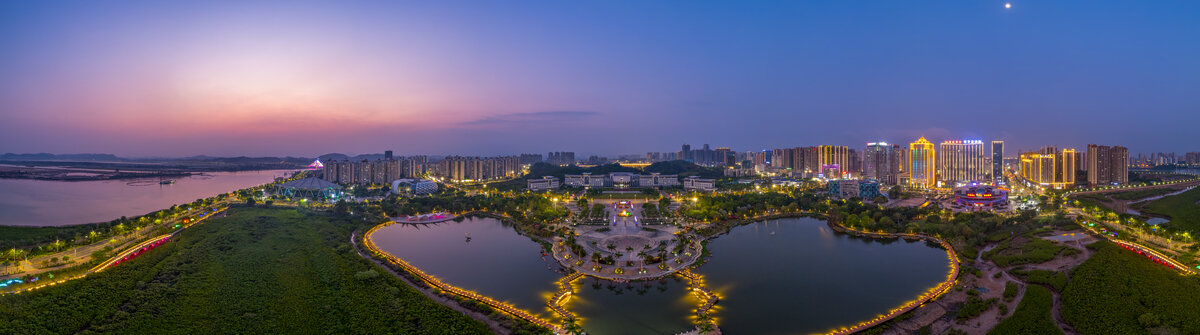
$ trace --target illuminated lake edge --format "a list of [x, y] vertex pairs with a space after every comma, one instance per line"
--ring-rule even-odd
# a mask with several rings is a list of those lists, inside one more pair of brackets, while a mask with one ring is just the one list
[[[787, 213], [740, 219], [736, 223], [725, 225], [724, 231], [704, 239], [704, 256], [686, 270], [659, 277], [634, 280], [628, 282], [650, 282], [675, 277], [695, 284], [696, 278], [701, 276], [690, 271], [702, 267], [712, 256], [709, 252], [707, 243], [729, 234], [738, 227], [777, 219], [800, 218], [810, 218], [820, 220], [838, 235], [846, 235], [856, 239], [879, 241], [914, 240], [924, 241], [927, 247], [942, 249], [946, 252], [949, 268], [946, 279], [927, 289], [915, 297], [869, 320], [859, 322], [852, 325], [831, 328], [826, 334], [850, 334], [871, 328], [917, 308], [945, 294], [956, 284], [959, 271], [959, 262], [956, 253], [948, 243], [938, 237], [919, 234], [874, 232], [861, 231], [829, 222], [823, 213]], [[535, 314], [489, 297], [442, 282], [403, 260], [376, 248], [370, 236], [380, 228], [397, 224], [413, 225], [389, 221], [371, 228], [363, 237], [363, 242], [372, 253], [398, 266], [434, 288], [499, 309], [513, 316], [561, 333], [566, 330]], [[578, 281], [589, 277], [601, 280], [612, 279], [572, 272], [554, 283], [558, 290], [547, 302], [547, 306], [565, 320], [572, 321], [581, 319], [566, 308], [571, 295], [578, 294]], [[491, 218], [506, 224], [512, 224], [513, 219], [493, 213], [475, 211], [463, 214], [447, 221], [460, 223], [469, 218]], [[694, 299], [701, 302], [696, 311], [705, 311], [719, 300], [717, 293], [704, 288], [700, 283], [703, 293], [696, 293], [700, 297], [711, 297]], [[715, 320], [705, 313], [700, 312], [688, 317], [700, 328], [709, 319], [713, 327], [717, 327]], [[515, 228], [511, 231], [541, 245], [543, 250], [552, 250], [552, 243], [527, 235]], [[687, 292], [696, 292], [689, 288]], [[683, 275], [685, 271], [690, 275]]]

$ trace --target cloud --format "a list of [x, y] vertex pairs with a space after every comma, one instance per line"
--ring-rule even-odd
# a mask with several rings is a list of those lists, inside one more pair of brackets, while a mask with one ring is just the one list
[[460, 123], [460, 125], [494, 125], [521, 124], [529, 122], [551, 122], [574, 121], [593, 117], [601, 113], [590, 111], [543, 111], [541, 112], [511, 113], [505, 114], [498, 114]]

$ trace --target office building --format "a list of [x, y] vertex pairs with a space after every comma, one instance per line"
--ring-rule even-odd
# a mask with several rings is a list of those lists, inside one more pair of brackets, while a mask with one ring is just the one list
[[1001, 184], [1005, 180], [1004, 167], [1004, 141], [991, 141], [991, 176], [995, 184]]
[[557, 189], [561, 186], [558, 178], [551, 176], [544, 176], [539, 179], [531, 179], [527, 180], [527, 188], [532, 191], [541, 191], [546, 190]]
[[700, 178], [697, 176], [691, 176], [687, 178], [684, 178], [682, 184], [684, 189], [687, 190], [712, 191], [716, 191], [715, 180], [713, 179]]
[[953, 140], [942, 142], [937, 151], [937, 179], [943, 185], [950, 187], [981, 181], [990, 181], [991, 166], [987, 164], [987, 156], [984, 150], [983, 142], [978, 140]]
[[937, 171], [936, 152], [933, 144], [921, 136], [917, 141], [910, 143], [908, 159], [910, 163], [909, 174], [910, 185], [917, 188], [931, 188], [936, 186], [937, 176]]

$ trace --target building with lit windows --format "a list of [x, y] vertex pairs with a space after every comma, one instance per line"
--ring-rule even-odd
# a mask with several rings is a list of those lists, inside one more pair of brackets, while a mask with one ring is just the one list
[[715, 179], [700, 178], [697, 176], [691, 176], [683, 179], [682, 185], [685, 190], [716, 191], [716, 184]]
[[986, 182], [990, 181], [991, 166], [989, 165], [983, 142], [978, 140], [954, 140], [942, 142], [937, 151], [937, 179], [944, 185], [951, 187], [981, 181]]
[[835, 176], [826, 175], [825, 178], [837, 178], [850, 175], [850, 171], [846, 170], [851, 166], [850, 149], [845, 146], [822, 145], [817, 147], [817, 163], [823, 170], [828, 166], [837, 165], [840, 174]]
[[531, 179], [527, 180], [527, 188], [532, 191], [541, 191], [545, 190], [558, 189], [560, 186], [560, 182], [556, 177], [550, 176], [545, 176], [539, 179]]
[[997, 184], [1001, 184], [1005, 180], [1003, 167], [1004, 161], [1004, 141], [991, 141], [991, 164], [993, 181]]
[[896, 144], [889, 144], [885, 142], [868, 143], [863, 154], [863, 159], [861, 176], [865, 179], [877, 179], [881, 184], [888, 185], [899, 185], [900, 175], [904, 172], [903, 155], [903, 148]]
[[910, 143], [909, 153], [908, 157], [910, 164], [909, 175], [910, 185], [919, 188], [931, 188], [936, 186], [937, 176], [936, 165], [936, 151], [933, 144], [921, 136], [917, 141]]
[[1086, 159], [1087, 163], [1088, 182], [1090, 186], [1105, 185], [1121, 185], [1128, 184], [1128, 166], [1129, 156], [1127, 148], [1120, 146], [1102, 146], [1093, 144], [1089, 144], [1087, 148], [1087, 155]]
[[855, 197], [866, 200], [870, 200], [883, 195], [880, 191], [879, 182], [869, 179], [860, 180], [854, 179], [839, 179], [827, 181], [827, 185], [830, 196], [835, 198], [846, 199]]
[[1075, 182], [1075, 173], [1077, 168], [1074, 163], [1076, 153], [1075, 149], [1064, 149], [1060, 151], [1053, 147], [1048, 147], [1038, 152], [1027, 152], [1019, 154], [1018, 165], [1019, 176], [1030, 183], [1042, 187], [1050, 187], [1059, 189], [1072, 186]]

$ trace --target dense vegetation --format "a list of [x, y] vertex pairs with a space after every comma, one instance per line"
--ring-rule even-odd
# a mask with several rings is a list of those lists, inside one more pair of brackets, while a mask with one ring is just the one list
[[1078, 252], [1078, 250], [1058, 245], [1050, 241], [1036, 237], [1023, 235], [1005, 240], [993, 249], [983, 253], [983, 258], [990, 260], [1001, 267], [1005, 267], [1013, 265], [1042, 263], [1052, 260], [1060, 253], [1065, 253]]
[[1068, 280], [1067, 276], [1064, 272], [1037, 269], [1035, 270], [1014, 270], [1009, 272], [1028, 283], [1045, 285], [1053, 289], [1058, 292], [1062, 292], [1066, 287]]
[[1153, 188], [1151, 189], [1147, 189], [1115, 193], [1111, 194], [1105, 194], [1113, 199], [1122, 200], [1136, 200], [1156, 196], [1167, 194], [1176, 191], [1176, 189], [1170, 188]]
[[1045, 288], [1034, 285], [1029, 285], [1015, 312], [992, 329], [987, 334], [1009, 334], [1020, 335], [1043, 334], [1062, 334], [1061, 330], [1055, 325], [1051, 315], [1052, 301], [1052, 294]]
[[148, 226], [159, 224], [178, 218], [187, 213], [187, 208], [208, 208], [218, 201], [227, 198], [226, 193], [207, 199], [199, 199], [194, 202], [175, 206], [141, 216], [130, 218], [124, 217], [106, 222], [65, 226], [48, 227], [0, 226], [0, 251], [0, 260], [12, 260], [66, 250], [73, 247], [85, 245], [128, 234]]
[[1200, 232], [1200, 204], [1196, 203], [1200, 200], [1200, 188], [1195, 188], [1186, 192], [1177, 195], [1166, 197], [1147, 203], [1142, 209], [1143, 213], [1168, 216], [1172, 220], [1167, 224], [1178, 229], [1194, 232]]
[[1164, 266], [1146, 260], [1144, 256], [1128, 251], [1114, 244], [1101, 241], [1088, 246], [1097, 252], [1086, 261], [1071, 271], [1071, 279], [1062, 296], [1063, 304], [1062, 317], [1082, 334], [1149, 334], [1157, 330], [1174, 330], [1186, 334], [1200, 334], [1200, 280], [1193, 276], [1182, 276]]
[[0, 334], [46, 333], [169, 333], [192, 334], [232, 333], [362, 333], [471, 334], [489, 333], [488, 327], [428, 299], [393, 276], [378, 273], [384, 271], [357, 255], [348, 240], [354, 225], [348, 220], [300, 214], [296, 210], [240, 208], [231, 210], [230, 217], [215, 219], [187, 230], [175, 240], [109, 271], [34, 292], [0, 297]]

